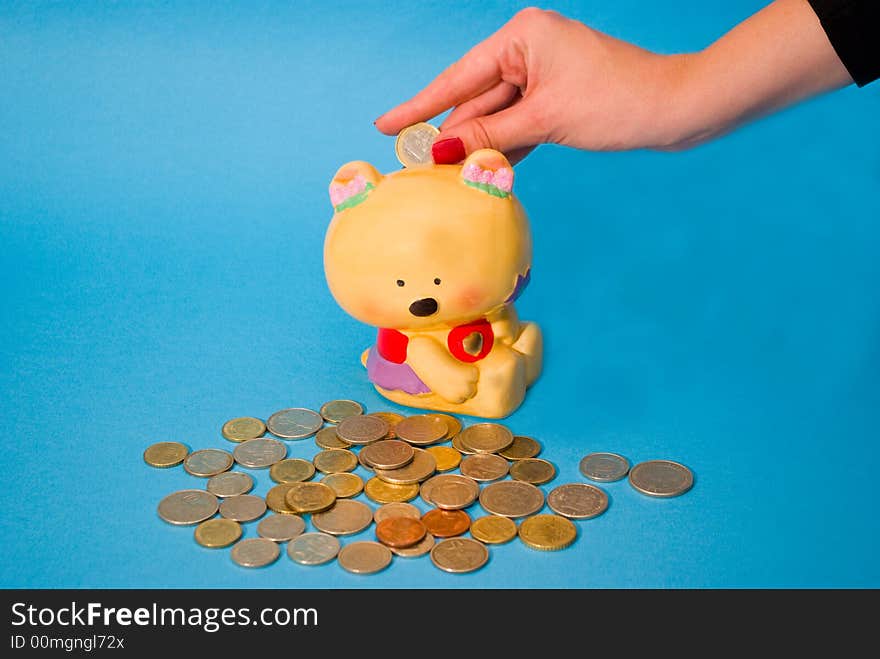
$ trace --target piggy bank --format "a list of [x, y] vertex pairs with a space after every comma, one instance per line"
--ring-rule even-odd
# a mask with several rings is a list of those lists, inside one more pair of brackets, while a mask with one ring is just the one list
[[517, 408], [542, 369], [542, 335], [536, 323], [520, 321], [513, 305], [529, 282], [532, 245], [527, 215], [512, 191], [513, 169], [503, 154], [489, 148], [473, 152], [463, 164], [411, 167], [383, 175], [365, 161], [348, 162], [337, 171], [329, 186], [334, 213], [324, 240], [324, 265], [327, 284], [337, 303], [355, 319], [378, 328], [376, 343], [360, 355], [369, 379], [383, 397], [405, 406], [489, 418], [505, 418]]

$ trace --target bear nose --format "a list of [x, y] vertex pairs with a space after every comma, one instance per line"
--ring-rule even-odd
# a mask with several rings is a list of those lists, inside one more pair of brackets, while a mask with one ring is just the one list
[[430, 316], [438, 310], [438, 302], [433, 298], [425, 298], [414, 301], [409, 307], [409, 312], [415, 316], [422, 317]]

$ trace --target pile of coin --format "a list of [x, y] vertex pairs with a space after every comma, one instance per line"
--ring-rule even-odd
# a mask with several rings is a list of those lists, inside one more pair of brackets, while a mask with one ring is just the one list
[[[232, 451], [210, 447], [192, 452], [180, 442], [158, 442], [144, 450], [143, 460], [152, 467], [167, 468], [182, 464], [187, 473], [206, 480], [203, 489], [185, 489], [168, 495], [158, 503], [158, 516], [172, 525], [195, 525], [194, 541], [207, 548], [230, 547], [232, 561], [243, 567], [265, 567], [280, 558], [282, 542], [291, 561], [303, 565], [321, 565], [334, 560], [350, 573], [371, 574], [387, 568], [395, 557], [427, 556], [438, 569], [453, 573], [473, 572], [489, 562], [490, 548], [518, 538], [525, 546], [542, 551], [564, 550], [579, 537], [574, 521], [595, 518], [608, 509], [608, 496], [600, 487], [582, 481], [555, 486], [546, 496], [540, 487], [556, 478], [556, 469], [552, 462], [538, 457], [542, 445], [532, 437], [516, 435], [502, 423], [482, 422], [465, 427], [457, 417], [441, 413], [406, 416], [387, 411], [368, 413], [354, 400], [332, 400], [318, 410], [288, 407], [266, 418], [240, 417], [224, 422], [220, 435], [236, 445]], [[670, 497], [685, 493], [694, 483], [689, 468], [669, 460], [650, 460], [631, 468], [627, 459], [614, 453], [590, 453], [580, 461], [579, 472], [592, 482], [607, 483], [627, 477], [634, 490], [653, 497]], [[267, 469], [274, 484], [263, 497], [251, 494], [255, 480], [243, 471], [232, 470], [235, 465], [248, 470]], [[287, 441], [314, 438], [317, 451], [311, 460], [287, 457]], [[341, 543], [340, 538], [360, 533], [374, 526], [375, 540]], [[243, 538], [242, 524], [257, 521], [257, 537]], [[425, 513], [410, 502], [419, 497], [429, 508]], [[355, 471], [359, 468], [372, 475], [365, 481]], [[546, 504], [552, 513], [540, 513]], [[477, 503], [485, 515], [473, 510]]]

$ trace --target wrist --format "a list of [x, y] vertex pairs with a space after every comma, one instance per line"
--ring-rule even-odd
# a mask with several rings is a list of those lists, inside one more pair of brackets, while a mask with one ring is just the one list
[[709, 104], [713, 100], [707, 92], [706, 69], [703, 52], [661, 56], [662, 64], [657, 76], [658, 89], [652, 114], [656, 129], [652, 142], [646, 147], [663, 151], [681, 150], [695, 146], [709, 139], [722, 130], [712, 123], [712, 118], [720, 116], [712, 111]]

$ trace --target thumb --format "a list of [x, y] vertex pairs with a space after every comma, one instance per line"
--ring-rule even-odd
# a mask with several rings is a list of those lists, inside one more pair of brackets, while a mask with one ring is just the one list
[[[508, 155], [512, 152], [518, 152], [540, 144], [543, 140], [538, 128], [538, 124], [531, 115], [527, 102], [523, 101], [501, 111], [488, 115], [471, 118], [454, 125], [445, 127], [435, 139], [432, 151], [435, 163], [451, 164], [462, 160], [469, 154], [479, 149], [490, 148]], [[455, 138], [462, 142], [458, 145]]]

